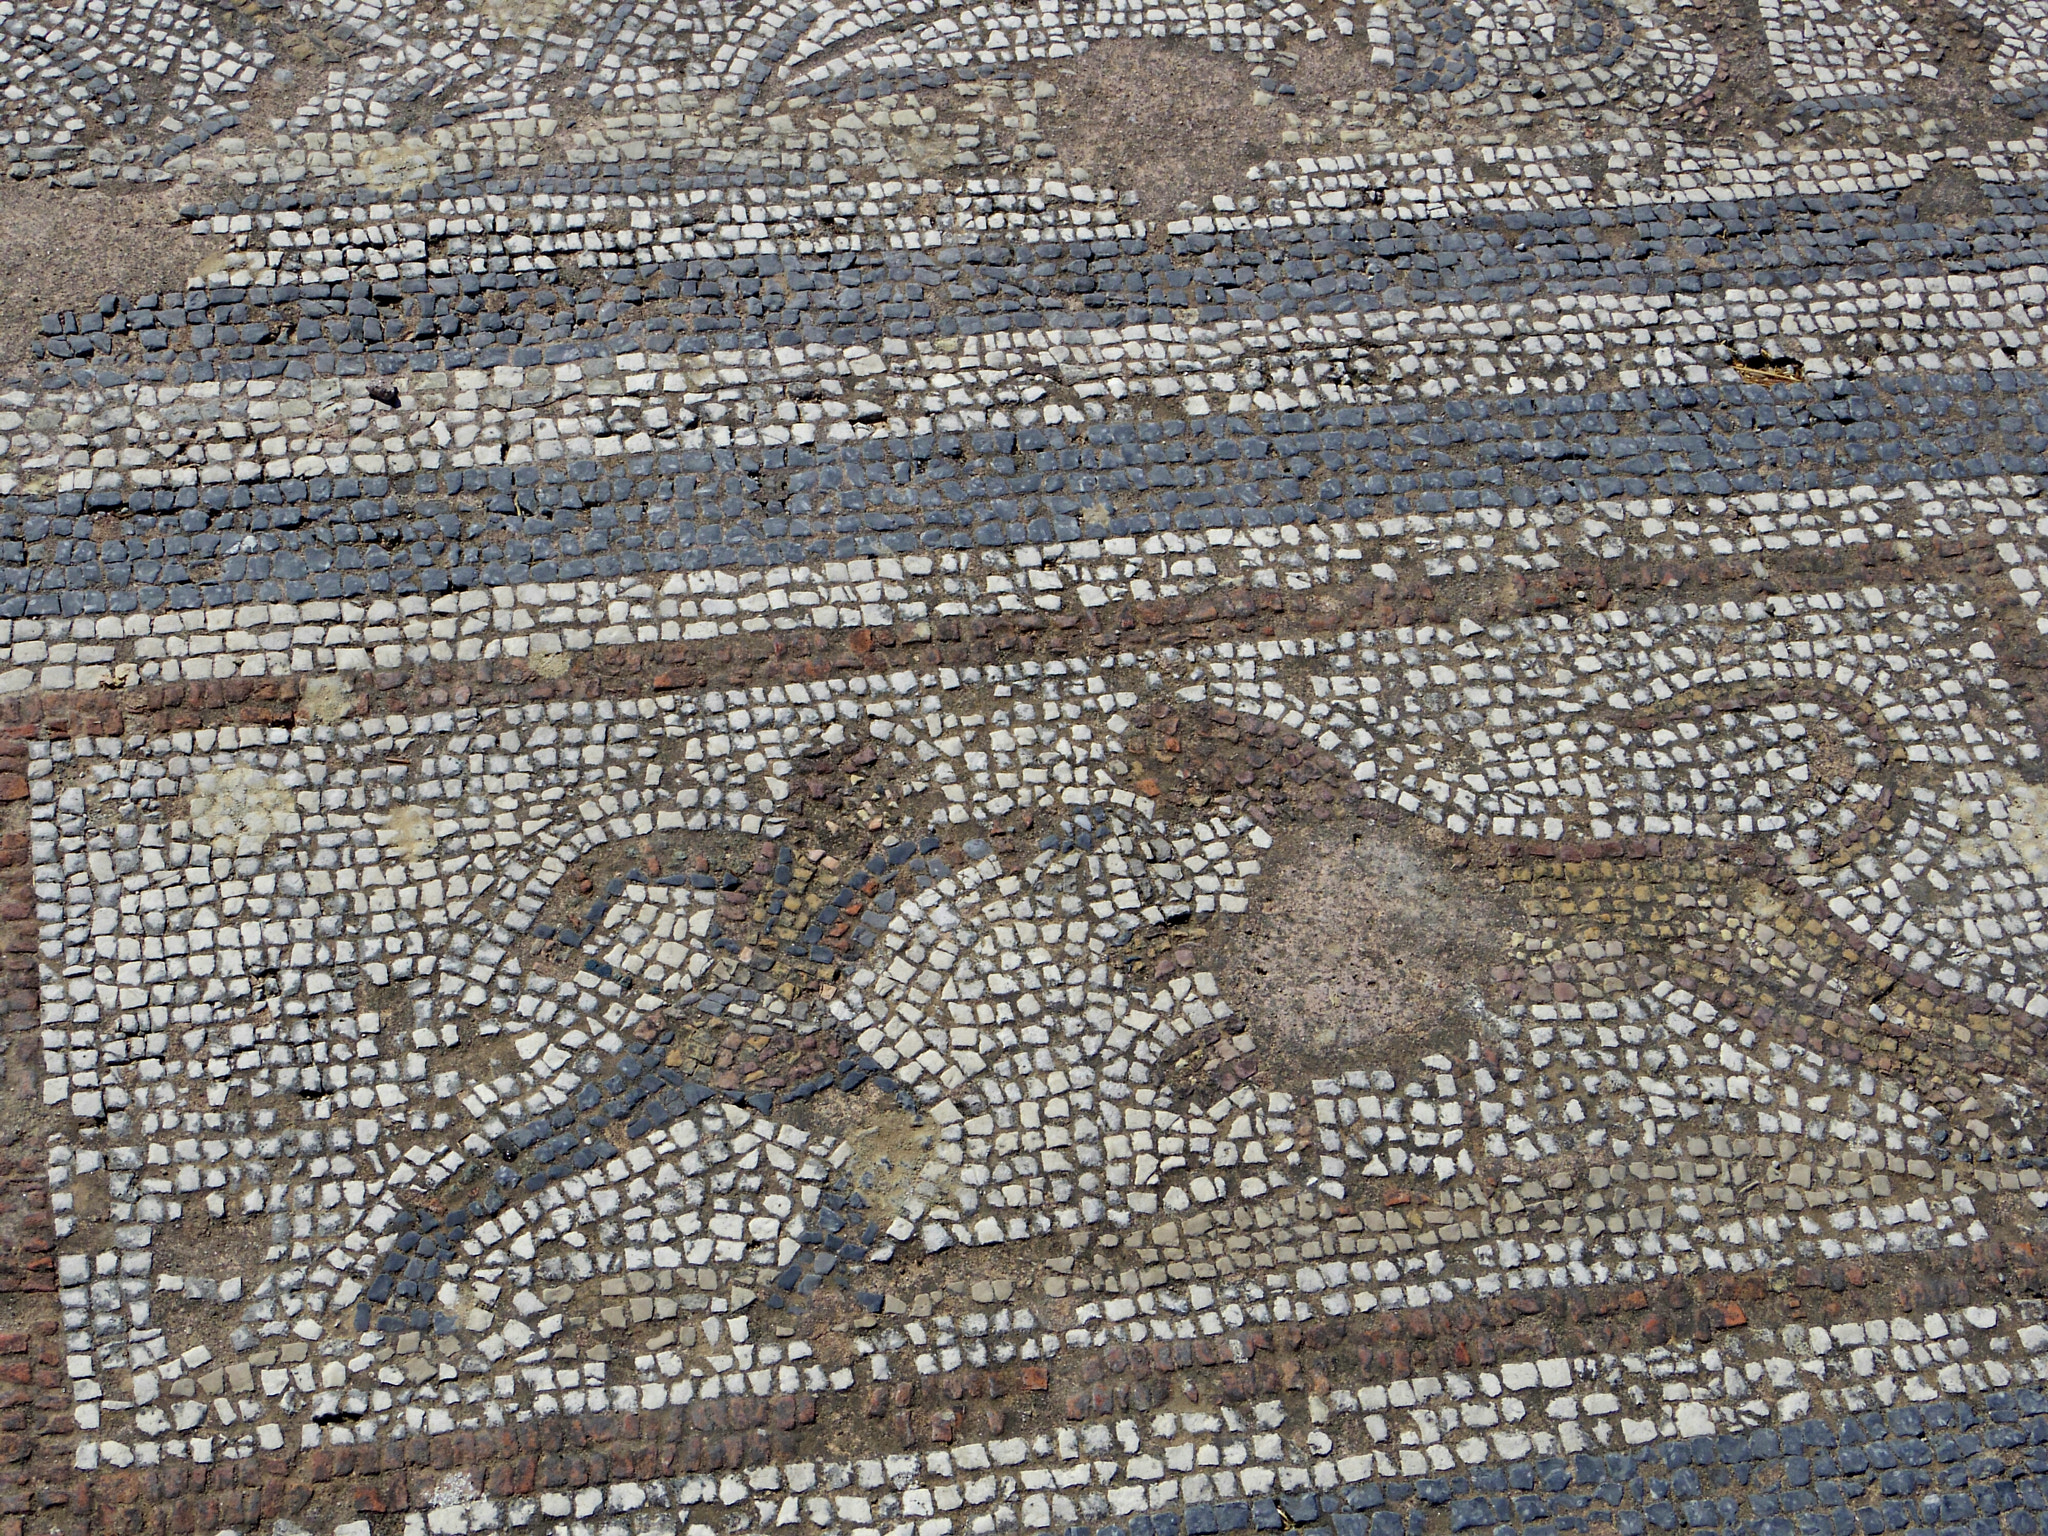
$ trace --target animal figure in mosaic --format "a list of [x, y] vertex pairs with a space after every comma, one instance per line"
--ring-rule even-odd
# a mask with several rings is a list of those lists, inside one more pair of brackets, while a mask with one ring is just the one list
[[[867, 695], [649, 701], [585, 727], [522, 710], [400, 747], [392, 737], [200, 742], [78, 758], [50, 824], [106, 882], [50, 930], [45, 992], [103, 1020], [66, 1083], [72, 1113], [180, 1124], [240, 1093], [311, 1128], [332, 1200], [291, 1209], [228, 1142], [131, 1207], [127, 1168], [82, 1170], [126, 1210], [137, 1280], [208, 1233], [305, 1248], [321, 1310], [358, 1329], [485, 1334], [498, 1351], [534, 1349], [533, 1330], [448, 1266], [528, 1266], [550, 1288], [661, 1277], [699, 1298], [881, 1298], [897, 1256], [1107, 1233], [1306, 1194], [1352, 1209], [1441, 1200], [1714, 1135], [1780, 1150], [1819, 1126], [1906, 1168], [1964, 1104], [2019, 1137], [2037, 1116], [2037, 801], [2011, 768], [2032, 744], [1960, 615], [1930, 591], [1906, 614], [1799, 602], [1370, 635], [1259, 665], [1157, 660], [1153, 682], [1108, 667], [993, 698], [876, 679]], [[1293, 828], [1379, 822], [1500, 910], [1433, 1023], [1321, 1039], [1285, 1028], [1229, 961], [1231, 924], [1285, 898]], [[1626, 1222], [1574, 1238], [1374, 1257], [1367, 1279], [1433, 1285], [1447, 1263], [1629, 1277], [1666, 1251]], [[1691, 1238], [1750, 1268], [1820, 1218], [1806, 1204], [1746, 1208]], [[1945, 1246], [1982, 1225], [1947, 1203], [1868, 1241]], [[220, 902], [196, 913], [181, 895], [199, 864], [224, 871]], [[170, 1036], [153, 1022], [170, 1003], [211, 1008], [211, 1024]], [[1942, 703], [1903, 727], [1892, 703], [1908, 686]], [[108, 1290], [110, 1341], [139, 1326]], [[1849, 1043], [1888, 1069], [1847, 1073]], [[1510, 727], [1503, 698], [1541, 706]]]
[[[1123, 954], [1150, 954], [1195, 912], [1202, 880], [1241, 911], [1270, 877], [1257, 846], [1272, 838], [1243, 814], [1194, 826], [1072, 792], [1034, 857], [1009, 873], [977, 843], [956, 875], [928, 833], [827, 872], [821, 853], [765, 843], [749, 870], [613, 879], [604, 898], [545, 942], [570, 946], [597, 977], [639, 982], [637, 1044], [589, 1076], [574, 1106], [499, 1133], [500, 1187], [537, 1189], [608, 1153], [598, 1136], [614, 1121], [636, 1138], [707, 1101], [738, 1103], [772, 1120], [820, 1094], [847, 1093], [874, 1082], [909, 1117], [943, 1106], [984, 1113], [1055, 1054], [1118, 1082], [1169, 1085], [1158, 1113], [1199, 1117], [1210, 1094], [1239, 1092], [1251, 1079], [1308, 1098], [1310, 1070], [1271, 1059], [1235, 1022], [1233, 1000], [1195, 967], [1152, 994]], [[1725, 871], [1775, 871], [1791, 902], [1816, 906], [1860, 885], [1859, 865], [1898, 793], [1903, 747], [1847, 683], [1794, 694], [1745, 684], [1697, 689], [1683, 708], [1589, 709], [1517, 772], [1561, 782], [1562, 815], [1538, 830], [1552, 841], [1612, 839], [1615, 818], [1666, 813], [1669, 840], [1727, 844]], [[1051, 1212], [1118, 1190], [1150, 1191], [1172, 1211], [1230, 1189], [1237, 1150], [1226, 1136], [1200, 1155], [1185, 1148], [1105, 1166], [1096, 1149], [1018, 1151], [1008, 1180], [976, 1189], [971, 1207], [1002, 1241], [1048, 1232]], [[1392, 1144], [1361, 1157], [1368, 1178], [1410, 1174], [1440, 1183], [1475, 1171], [1463, 1131], [1419, 1130], [1428, 1147]], [[1948, 904], [1939, 871], [1887, 887], [1891, 935], [1908, 928], [1939, 957], [1943, 931], [1971, 909]], [[1517, 787], [1475, 762], [1463, 778], [1471, 827], [1516, 829]], [[1823, 974], [1826, 965], [1796, 945], [1756, 966], [1741, 991], [1759, 1000]], [[703, 1040], [705, 1026], [782, 1039], [752, 1057], [751, 1087]], [[885, 1213], [865, 1235], [907, 1240], [929, 1201]], [[1498, 1022], [1476, 984], [1465, 1003], [1473, 1049]], [[1357, 786], [1359, 765], [1339, 748], [1324, 765], [1336, 782]], [[1523, 1140], [1525, 1159], [1559, 1155], [1553, 1131]], [[1365, 1058], [1399, 1063], [1406, 1050], [1397, 1039], [1374, 1046]], [[1318, 1183], [1343, 1198], [1342, 1166], [1332, 1162]], [[782, 1280], [811, 1289], [816, 1272], [782, 1265]], [[1622, 922], [1614, 948], [1652, 950]], [[1752, 1074], [1759, 1103], [1778, 1091], [1762, 1069]], [[1709, 908], [1726, 894], [1681, 878]], [[1062, 735], [1053, 744], [1068, 758], [1080, 744]], [[855, 1243], [849, 1267], [868, 1258], [868, 1243]], [[1350, 1071], [1339, 1052], [1323, 1071]], [[937, 1247], [952, 1240], [926, 1223]]]

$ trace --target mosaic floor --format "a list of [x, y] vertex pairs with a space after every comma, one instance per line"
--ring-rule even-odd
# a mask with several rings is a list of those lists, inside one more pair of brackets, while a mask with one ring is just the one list
[[772, 1536], [1662, 1536], [2048, 1536], [2048, 256], [2048, 0], [773, 1], [0, 0], [0, 1536]]

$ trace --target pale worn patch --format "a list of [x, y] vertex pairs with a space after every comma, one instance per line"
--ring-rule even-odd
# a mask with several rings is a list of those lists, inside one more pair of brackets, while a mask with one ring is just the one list
[[380, 833], [380, 844], [408, 861], [424, 858], [432, 853], [437, 842], [432, 813], [417, 805], [402, 805], [394, 809]]
[[310, 679], [301, 692], [299, 714], [311, 723], [327, 725], [337, 724], [348, 717], [353, 710], [354, 694], [347, 676], [335, 675]]
[[929, 1122], [899, 1106], [886, 1091], [871, 1083], [852, 1093], [825, 1092], [817, 1095], [790, 1116], [814, 1134], [845, 1141], [851, 1149], [840, 1171], [877, 1212], [901, 1212], [921, 1180], [932, 1176], [948, 1187], [956, 1187], [954, 1171], [947, 1167], [942, 1174], [931, 1162], [936, 1134]]
[[479, 1498], [479, 1491], [469, 1474], [461, 1471], [451, 1471], [439, 1478], [427, 1494], [425, 1501], [430, 1508], [440, 1509], [466, 1506]]
[[545, 31], [567, 8], [567, 0], [485, 0], [481, 7], [482, 15], [494, 26], [512, 35], [523, 35], [535, 31]]
[[414, 137], [406, 137], [389, 144], [376, 145], [356, 152], [356, 168], [365, 183], [379, 189], [397, 191], [418, 186], [435, 178], [441, 170], [442, 154], [439, 145]]
[[2026, 869], [2037, 879], [2048, 879], [2048, 788], [2015, 783], [2004, 790], [2012, 845]]
[[301, 830], [295, 795], [269, 775], [253, 768], [234, 767], [201, 774], [190, 798], [192, 832], [218, 850], [244, 856], [260, 852], [272, 836]]

